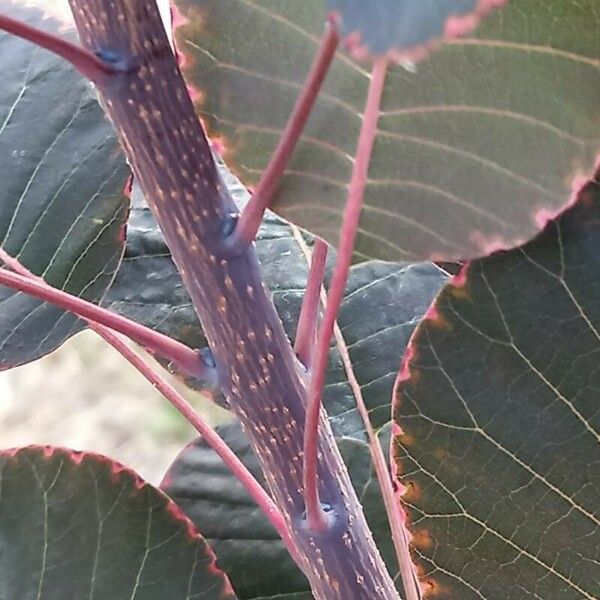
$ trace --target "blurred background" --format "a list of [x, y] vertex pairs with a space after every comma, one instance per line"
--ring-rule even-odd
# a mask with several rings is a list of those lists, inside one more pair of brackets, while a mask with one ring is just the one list
[[[0, 373], [0, 449], [33, 444], [48, 444], [104, 454], [135, 470], [150, 483], [158, 484], [170, 464], [182, 448], [196, 436], [195, 432], [171, 405], [128, 363], [92, 331], [84, 331], [73, 337], [55, 352], [33, 363]], [[227, 413], [199, 394], [193, 393], [174, 379], [169, 378], [213, 426], [226, 420]]]

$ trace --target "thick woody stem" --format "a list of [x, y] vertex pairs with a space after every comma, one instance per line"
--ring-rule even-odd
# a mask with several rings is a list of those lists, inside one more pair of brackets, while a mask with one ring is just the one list
[[[91, 322], [97, 323], [122, 334], [141, 345], [152, 354], [170, 360], [190, 376], [216, 385], [216, 373], [212, 367], [204, 363], [200, 353], [169, 337], [82, 299], [52, 287], [40, 278], [35, 278], [0, 268], [0, 284], [25, 293], [55, 305]], [[0, 260], [15, 270], [10, 258], [4, 251], [0, 249]]]
[[328, 249], [327, 244], [318, 237], [315, 241], [307, 283], [297, 327], [294, 349], [297, 356], [308, 371], [310, 367], [312, 354], [315, 343], [320, 300], [319, 296], [324, 277], [325, 267]]
[[140, 68], [135, 73], [119, 74], [99, 90], [108, 112], [118, 132], [135, 175], [159, 223], [198, 314], [215, 359], [223, 391], [244, 426], [275, 501], [284, 516], [316, 600], [397, 600], [399, 596], [376, 548], [327, 421], [322, 419], [318, 443], [321, 498], [330, 506], [327, 530], [319, 534], [310, 530], [305, 520], [302, 471], [306, 389], [293, 351], [271, 299], [263, 285], [260, 269], [252, 244], [239, 254], [227, 253], [223, 239], [228, 216], [237, 208], [218, 174], [206, 136], [202, 130], [173, 55], [154, 2], [123, 0], [70, 0], [82, 42], [86, 48], [110, 48], [116, 55], [136, 57]]
[[265, 210], [270, 206], [280, 180], [309, 117], [335, 54], [339, 41], [339, 36], [334, 24], [331, 22], [326, 25], [326, 31], [321, 43], [319, 50], [293, 111], [274, 152], [250, 200], [243, 210], [234, 230], [225, 240], [232, 253], [243, 251], [255, 238], [263, 218]]
[[340, 236], [338, 257], [329, 290], [325, 312], [318, 336], [313, 373], [311, 379], [305, 425], [304, 452], [304, 482], [306, 506], [309, 526], [316, 531], [322, 531], [326, 525], [326, 517], [319, 499], [317, 447], [318, 431], [320, 423], [321, 399], [325, 380], [330, 344], [338, 311], [343, 298], [358, 228], [372, 151], [377, 130], [381, 101], [387, 69], [387, 59], [382, 58], [375, 61], [358, 144]]

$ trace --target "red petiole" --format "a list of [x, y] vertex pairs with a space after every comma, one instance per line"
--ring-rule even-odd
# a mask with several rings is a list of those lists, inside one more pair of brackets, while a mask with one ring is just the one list
[[387, 59], [381, 57], [374, 64], [356, 155], [340, 236], [338, 256], [329, 290], [323, 321], [319, 330], [312, 376], [310, 384], [305, 424], [304, 447], [304, 492], [307, 518], [310, 529], [321, 531], [326, 528], [325, 515], [319, 499], [317, 470], [318, 460], [317, 455], [318, 429], [322, 392], [324, 387], [329, 348], [338, 311], [342, 301], [352, 257], [368, 175], [368, 171], [377, 129], [381, 101], [387, 69]]

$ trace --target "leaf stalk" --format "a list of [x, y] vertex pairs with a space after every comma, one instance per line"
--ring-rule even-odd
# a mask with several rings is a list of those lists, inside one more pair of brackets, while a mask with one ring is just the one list
[[16, 273], [0, 267], [0, 284], [25, 293], [64, 309], [86, 320], [91, 324], [95, 323], [121, 333], [142, 346], [152, 354], [162, 357], [171, 361], [187, 374], [215, 386], [218, 386], [216, 369], [206, 364], [202, 359], [199, 352], [167, 336], [126, 318], [111, 312], [106, 309], [51, 286], [41, 278], [32, 274], [15, 259], [0, 248], [0, 259]]
[[333, 22], [328, 22], [319, 50], [289, 119], [273, 154], [250, 200], [243, 210], [232, 233], [225, 238], [228, 251], [232, 254], [242, 253], [255, 238], [266, 210], [271, 204], [282, 176], [307, 122], [332, 62], [339, 43], [339, 35]]
[[318, 452], [317, 447], [319, 422], [330, 344], [338, 311], [342, 301], [352, 258], [368, 176], [368, 171], [375, 139], [388, 62], [386, 58], [379, 58], [374, 64], [357, 149], [340, 236], [339, 251], [327, 299], [324, 317], [319, 330], [313, 371], [310, 383], [305, 423], [304, 450], [304, 494], [308, 524], [313, 531], [321, 531], [327, 528], [326, 517], [319, 499], [318, 480]]
[[319, 307], [319, 296], [324, 277], [328, 246], [321, 238], [316, 238], [313, 250], [307, 284], [303, 299], [298, 323], [294, 349], [298, 358], [308, 371], [310, 367], [313, 349], [315, 344]]
[[5, 15], [0, 14], [0, 29], [29, 41], [56, 54], [70, 63], [85, 77], [97, 85], [104, 85], [109, 77], [117, 73], [126, 71], [125, 67], [113, 56], [109, 53], [102, 53], [94, 54], [58, 36], [48, 33]]

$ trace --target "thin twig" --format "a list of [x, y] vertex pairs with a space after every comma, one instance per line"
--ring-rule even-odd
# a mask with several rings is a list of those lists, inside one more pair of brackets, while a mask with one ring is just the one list
[[318, 426], [321, 407], [321, 398], [325, 380], [329, 347], [337, 314], [343, 298], [354, 247], [368, 175], [368, 171], [377, 129], [381, 101], [387, 69], [387, 59], [381, 57], [374, 64], [356, 155], [340, 236], [339, 252], [330, 287], [323, 321], [319, 330], [313, 372], [310, 385], [305, 425], [304, 448], [304, 492], [308, 525], [316, 531], [322, 531], [326, 526], [325, 516], [319, 500], [317, 469], [318, 462], [317, 457]]
[[162, 357], [171, 361], [187, 374], [199, 379], [216, 384], [215, 370], [203, 362], [198, 352], [172, 338], [94, 304], [51, 286], [41, 278], [31, 273], [17, 260], [0, 248], [0, 260], [15, 272], [0, 268], [0, 284], [18, 290], [67, 310], [91, 323], [97, 323], [121, 333], [142, 346], [152, 354]]
[[323, 281], [328, 247], [322, 239], [317, 238], [314, 245], [308, 278], [298, 322], [294, 348], [297, 356], [307, 370], [309, 370], [316, 337], [319, 303], [319, 295]]
[[233, 232], [226, 238], [229, 249], [233, 252], [243, 251], [255, 238], [263, 218], [264, 212], [270, 205], [279, 182], [284, 172], [289, 160], [309, 117], [335, 54], [339, 41], [339, 36], [333, 23], [328, 23], [327, 28], [314, 63], [311, 68], [302, 90], [301, 94], [297, 100], [292, 113], [275, 150], [250, 200], [243, 210]]
[[55, 35], [40, 30], [25, 23], [0, 14], [0, 29], [4, 30], [33, 43], [50, 51], [64, 59], [74, 66], [84, 77], [99, 85], [105, 82], [108, 77], [125, 69], [117, 61], [111, 63], [107, 57], [113, 58], [109, 53], [102, 57], [96, 55]]

